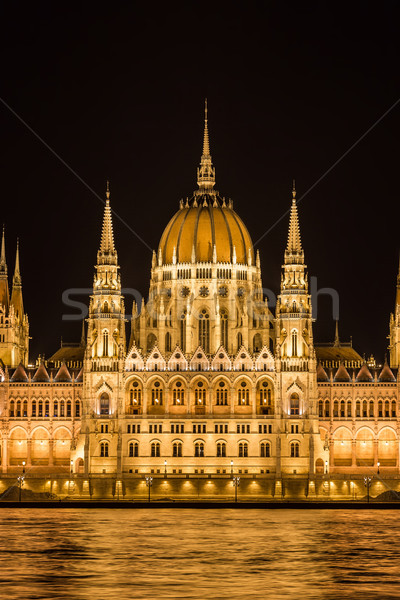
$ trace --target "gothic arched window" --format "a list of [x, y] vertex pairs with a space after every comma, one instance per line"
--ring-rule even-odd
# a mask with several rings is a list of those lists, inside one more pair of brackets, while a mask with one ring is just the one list
[[205, 389], [203, 381], [199, 381], [197, 382], [196, 383], [194, 392], [195, 394], [195, 405], [198, 406], [205, 406], [206, 402], [206, 389]]
[[228, 392], [226, 384], [224, 381], [220, 381], [216, 390], [216, 404], [219, 405], [227, 405]]
[[183, 312], [180, 319], [180, 347], [183, 353], [184, 352], [186, 351], [186, 312]]
[[271, 455], [269, 442], [262, 442], [260, 445], [260, 457], [270, 457]]
[[297, 344], [298, 340], [297, 331], [293, 329], [291, 337], [292, 339], [292, 356], [296, 356], [298, 355], [298, 351]]
[[300, 402], [299, 395], [295, 393], [293, 393], [290, 398], [290, 415], [293, 416], [298, 416], [300, 412]]
[[129, 447], [129, 457], [138, 457], [139, 455], [139, 446], [138, 442], [130, 442]]
[[103, 356], [108, 356], [108, 340], [109, 342], [108, 330], [104, 330], [103, 333]]
[[167, 352], [171, 352], [171, 335], [168, 331], [165, 336], [165, 351]]
[[228, 314], [226, 310], [222, 310], [220, 313], [221, 336], [221, 344], [227, 351], [228, 349]]
[[160, 457], [160, 450], [161, 446], [159, 442], [153, 442], [151, 445], [151, 457]]
[[241, 442], [239, 443], [238, 452], [238, 456], [241, 457], [248, 457], [248, 443], [246, 442]]
[[163, 390], [159, 381], [155, 381], [151, 390], [151, 393], [152, 405], [157, 406], [159, 406], [163, 404]]
[[172, 392], [173, 396], [173, 405], [183, 405], [184, 403], [184, 389], [181, 381], [178, 381], [174, 384]]
[[103, 393], [100, 398], [100, 415], [109, 415], [109, 396], [107, 393]]
[[298, 442], [292, 442], [290, 446], [290, 456], [293, 457], [299, 457], [299, 452], [300, 446]]
[[199, 344], [203, 349], [206, 354], [209, 353], [210, 343], [209, 345], [210, 337], [210, 321], [208, 312], [204, 308], [199, 315]]
[[109, 455], [109, 446], [108, 442], [101, 442], [100, 447], [100, 456], [103, 457], [108, 457]]
[[217, 445], [217, 457], [226, 457], [226, 443], [224, 442], [218, 442]]
[[182, 457], [182, 443], [180, 442], [174, 442], [173, 445], [173, 457]]
[[247, 382], [245, 381], [241, 381], [240, 386], [238, 389], [238, 404], [241, 405], [249, 405], [250, 393]]
[[195, 457], [204, 457], [204, 443], [202, 442], [196, 442], [195, 445]]

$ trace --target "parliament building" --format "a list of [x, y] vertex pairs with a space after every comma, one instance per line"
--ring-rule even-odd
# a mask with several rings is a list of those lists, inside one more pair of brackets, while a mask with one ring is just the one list
[[113, 226], [108, 184], [93, 286], [80, 344], [63, 345], [52, 357], [29, 366], [29, 320], [24, 308], [18, 246], [10, 295], [3, 230], [0, 263], [0, 411], [1, 419], [0, 462], [0, 493], [10, 488], [23, 473], [24, 488], [70, 497], [145, 497], [152, 487], [154, 497], [227, 497], [240, 480], [239, 494], [245, 497], [363, 497], [365, 476], [374, 478], [375, 496], [389, 488], [399, 489], [400, 468], [399, 447], [400, 274], [394, 314], [390, 316], [389, 363], [379, 366], [362, 358], [351, 345], [340, 343], [338, 332], [332, 345], [314, 345], [311, 297], [301, 237], [295, 187], [292, 192], [287, 242], [282, 240], [283, 264], [279, 295], [273, 311], [264, 295], [260, 260], [245, 224], [228, 201], [215, 188], [215, 171], [210, 154], [208, 124], [206, 111], [202, 157], [197, 173], [197, 189], [179, 207], [162, 233], [158, 250], [153, 252], [148, 301], [133, 305], [129, 334]]

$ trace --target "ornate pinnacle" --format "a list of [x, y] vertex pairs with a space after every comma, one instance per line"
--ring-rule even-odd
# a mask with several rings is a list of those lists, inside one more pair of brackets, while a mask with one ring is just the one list
[[208, 125], [208, 113], [207, 98], [205, 104], [204, 134], [203, 141], [203, 153], [201, 159], [200, 166], [197, 170], [197, 182], [200, 192], [213, 193], [213, 188], [215, 184], [215, 170], [212, 164], [212, 162], [210, 151]]

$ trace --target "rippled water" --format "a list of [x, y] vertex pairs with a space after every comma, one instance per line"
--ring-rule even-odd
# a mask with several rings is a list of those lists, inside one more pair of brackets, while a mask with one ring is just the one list
[[282, 510], [177, 509], [139, 510], [71, 509], [0, 509], [0, 597], [18, 599], [88, 599], [92, 600], [157, 599], [284, 599], [400, 598], [400, 513], [396, 511]]

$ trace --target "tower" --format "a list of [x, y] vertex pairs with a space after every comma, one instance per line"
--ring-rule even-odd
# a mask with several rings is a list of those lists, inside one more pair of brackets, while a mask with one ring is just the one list
[[391, 312], [389, 326], [389, 342], [390, 364], [391, 368], [398, 368], [400, 365], [400, 259], [399, 262], [399, 268], [397, 277], [396, 294], [394, 314]]
[[87, 332], [87, 339], [84, 362], [82, 431], [83, 435], [75, 456], [84, 458], [85, 472], [118, 472], [120, 459], [120, 445], [118, 419], [122, 409], [123, 369], [126, 348], [125, 335], [125, 316], [124, 299], [121, 293], [121, 284], [117, 253], [114, 242], [109, 185], [107, 182], [106, 198], [100, 244], [95, 271], [93, 287], [93, 294], [90, 299]]
[[317, 385], [315, 352], [313, 342], [311, 297], [308, 290], [308, 279], [301, 240], [296, 198], [295, 184], [293, 183], [287, 246], [285, 251], [280, 293], [277, 301], [275, 326], [276, 340], [276, 363], [281, 399], [281, 433], [285, 434], [281, 439], [281, 456], [277, 458], [283, 471], [301, 473], [309, 472], [311, 476], [315, 471], [316, 460], [321, 458], [322, 447], [319, 435], [317, 412]]
[[22, 281], [20, 272], [19, 255], [19, 243], [17, 242], [15, 265], [12, 287], [11, 302], [10, 300], [8, 282], [8, 273], [5, 250], [5, 233], [3, 228], [0, 259], [0, 358], [4, 364], [10, 367], [15, 367], [21, 363], [26, 366], [28, 364], [29, 346], [29, 323], [28, 318], [24, 310], [22, 290]]

